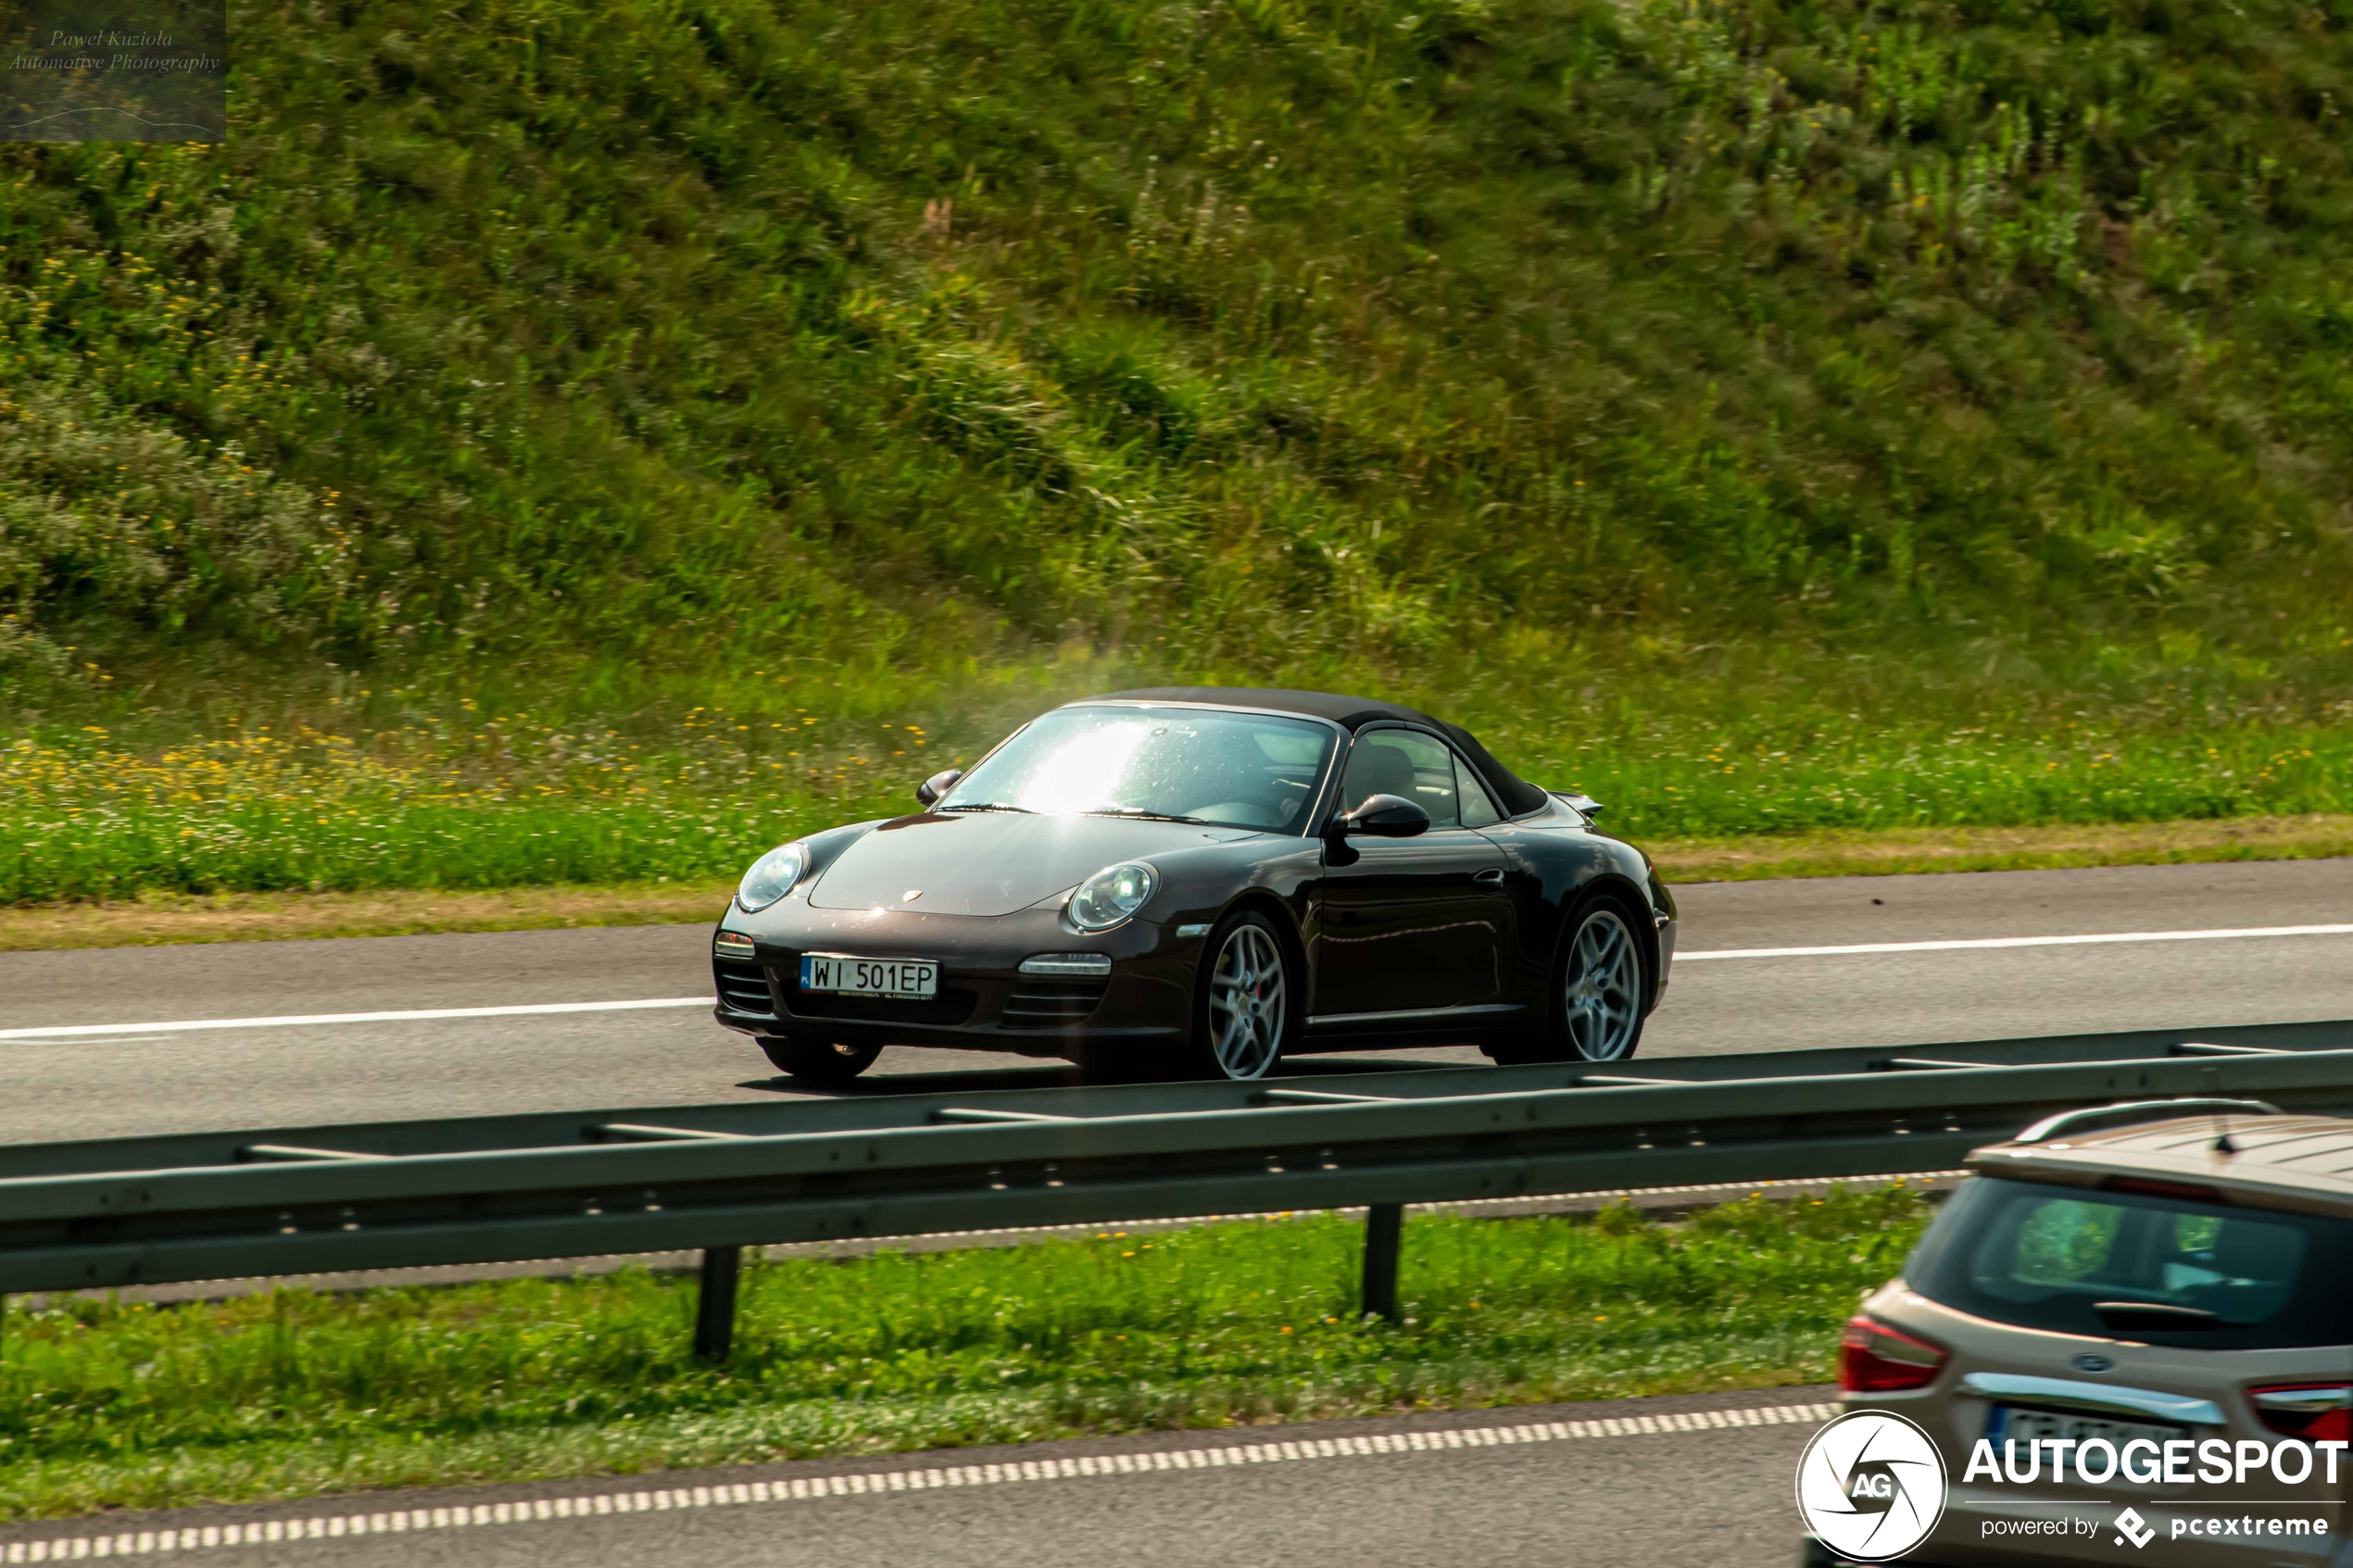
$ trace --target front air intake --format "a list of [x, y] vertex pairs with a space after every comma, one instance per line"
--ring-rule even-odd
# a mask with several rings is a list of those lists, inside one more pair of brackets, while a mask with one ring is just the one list
[[764, 970], [756, 963], [735, 960], [714, 959], [712, 967], [719, 1001], [732, 1011], [765, 1018], [774, 1018], [776, 1010]]
[[1000, 1017], [1002, 1026], [1009, 1029], [1059, 1028], [1081, 1022], [1093, 1014], [1108, 990], [1108, 980], [1052, 981], [1024, 979], [1014, 984]]

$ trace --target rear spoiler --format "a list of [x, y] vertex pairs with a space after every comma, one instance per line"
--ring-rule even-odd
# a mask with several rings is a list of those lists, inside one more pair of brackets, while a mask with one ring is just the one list
[[1588, 796], [1577, 792], [1554, 790], [1547, 793], [1589, 819], [1598, 817], [1605, 808], [1598, 801]]

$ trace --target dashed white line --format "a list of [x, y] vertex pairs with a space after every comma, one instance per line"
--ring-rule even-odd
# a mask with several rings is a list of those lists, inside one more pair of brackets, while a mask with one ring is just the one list
[[1723, 948], [1677, 952], [1675, 962], [1736, 960], [1829, 957], [1917, 952], [2338, 935], [2353, 935], [2353, 923], [2268, 927], [1985, 938], [1758, 948]]
[[10, 1565], [503, 1524], [665, 1511], [788, 1502], [886, 1493], [1439, 1450], [1782, 1425], [1828, 1421], [1840, 1412], [1836, 1404], [1804, 1404], [1700, 1411], [1514, 1425], [1448, 1428], [1088, 1456], [736, 1483], [286, 1519], [255, 1519], [182, 1528], [64, 1537], [8, 1543], [2, 1561]]
[[0, 1040], [39, 1040], [202, 1031], [624, 1011], [714, 1006], [712, 996], [684, 997], [338, 1013], [60, 1026], [0, 1030]]

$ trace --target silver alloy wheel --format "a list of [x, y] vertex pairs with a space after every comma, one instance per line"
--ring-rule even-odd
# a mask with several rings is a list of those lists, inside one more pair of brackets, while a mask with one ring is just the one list
[[1210, 1044], [1218, 1068], [1228, 1080], [1253, 1080], [1263, 1076], [1275, 1062], [1282, 1036], [1288, 998], [1286, 974], [1280, 951], [1272, 935], [1262, 926], [1246, 922], [1234, 927], [1220, 949], [1212, 973], [1209, 1000]]
[[1565, 981], [1565, 1020], [1569, 1040], [1579, 1057], [1590, 1060], [1617, 1060], [1631, 1051], [1640, 1020], [1642, 978], [1641, 960], [1629, 929], [1618, 912], [1605, 906], [1590, 910], [1573, 937]]

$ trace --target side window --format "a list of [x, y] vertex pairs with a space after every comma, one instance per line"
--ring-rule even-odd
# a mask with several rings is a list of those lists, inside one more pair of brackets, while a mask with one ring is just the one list
[[1454, 768], [1462, 826], [1477, 829], [1502, 821], [1502, 814], [1493, 805], [1481, 782], [1466, 763], [1457, 756]]
[[1344, 809], [1353, 809], [1372, 794], [1392, 794], [1416, 802], [1428, 813], [1434, 829], [1461, 827], [1453, 752], [1434, 739], [1408, 731], [1377, 730], [1360, 734], [1353, 746], [1343, 779]]

